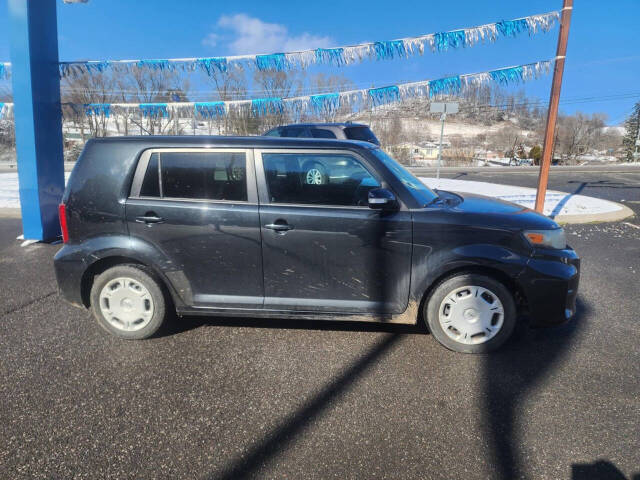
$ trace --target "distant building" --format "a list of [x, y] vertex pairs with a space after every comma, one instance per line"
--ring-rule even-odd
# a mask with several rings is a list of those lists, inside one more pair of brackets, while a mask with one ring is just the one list
[[[421, 166], [429, 166], [434, 165], [438, 157], [439, 144], [429, 141], [424, 141], [422, 142], [414, 143], [406, 142], [395, 146], [395, 148], [405, 150], [408, 152], [410, 159], [412, 165]], [[443, 141], [443, 150], [450, 147], [450, 142], [446, 141]]]

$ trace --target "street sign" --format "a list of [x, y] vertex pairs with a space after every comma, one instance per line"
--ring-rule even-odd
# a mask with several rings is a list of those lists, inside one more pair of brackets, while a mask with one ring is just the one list
[[459, 104], [456, 102], [436, 102], [430, 104], [430, 113], [458, 113], [459, 109]]

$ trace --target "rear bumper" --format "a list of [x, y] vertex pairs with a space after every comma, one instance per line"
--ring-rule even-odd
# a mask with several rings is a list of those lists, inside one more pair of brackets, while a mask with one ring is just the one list
[[575, 251], [570, 248], [562, 250], [537, 250], [528, 262], [525, 269], [518, 278], [527, 300], [532, 326], [547, 326], [561, 324], [574, 316], [576, 311], [576, 303], [580, 274], [580, 260]]
[[62, 249], [58, 251], [54, 257], [54, 267], [59, 293], [65, 300], [76, 306], [84, 307], [82, 296], [82, 278], [87, 266], [84, 260], [84, 256], [80, 249], [66, 244]]

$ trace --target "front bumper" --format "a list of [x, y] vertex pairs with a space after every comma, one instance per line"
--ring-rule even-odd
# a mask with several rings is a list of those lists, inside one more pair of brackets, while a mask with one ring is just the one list
[[527, 263], [525, 269], [520, 275], [518, 279], [527, 301], [532, 326], [544, 326], [555, 325], [565, 322], [574, 316], [576, 312], [576, 301], [579, 283], [580, 271], [580, 259], [574, 250], [570, 248], [561, 250], [537, 249]]

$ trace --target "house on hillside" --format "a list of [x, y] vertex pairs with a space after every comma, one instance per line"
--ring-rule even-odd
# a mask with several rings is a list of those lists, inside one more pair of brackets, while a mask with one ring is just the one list
[[[421, 141], [423, 142], [412, 143], [408, 142], [398, 145], [398, 148], [408, 151], [410, 159], [412, 165], [419, 166], [433, 166], [437, 162], [439, 145], [436, 143], [429, 141]], [[443, 150], [450, 147], [450, 142], [446, 141], [443, 141]]]

